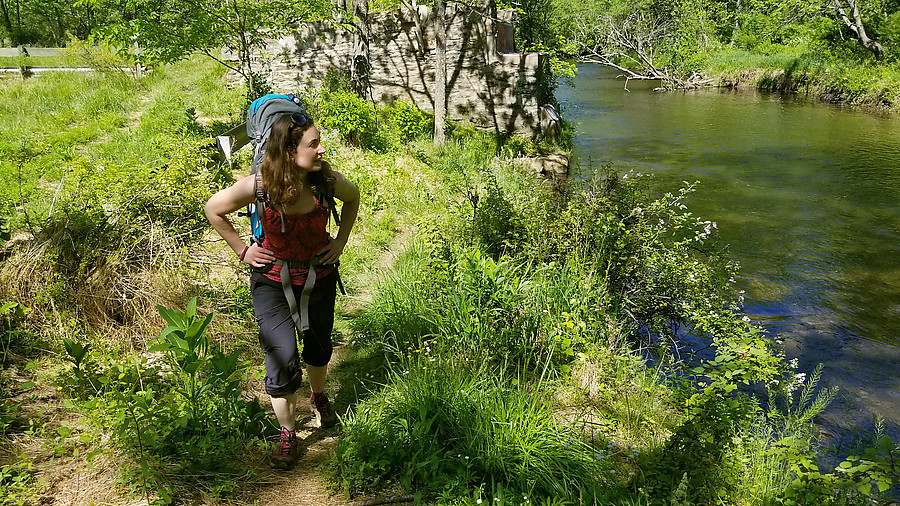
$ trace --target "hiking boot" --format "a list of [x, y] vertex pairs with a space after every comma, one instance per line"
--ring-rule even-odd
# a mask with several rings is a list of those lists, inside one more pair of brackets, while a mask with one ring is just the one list
[[282, 429], [281, 434], [270, 463], [271, 467], [278, 470], [290, 470], [296, 463], [300, 455], [296, 434], [294, 430]]
[[323, 394], [311, 394], [310, 401], [311, 409], [315, 417], [317, 426], [321, 428], [328, 428], [332, 427], [337, 423], [337, 419], [336, 415], [333, 411], [328, 400], [327, 394], [321, 393]]

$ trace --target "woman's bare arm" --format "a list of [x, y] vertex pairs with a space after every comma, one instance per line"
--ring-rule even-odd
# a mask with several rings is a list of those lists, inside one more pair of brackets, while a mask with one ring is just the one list
[[[214, 230], [223, 238], [236, 255], [241, 256], [246, 245], [228, 218], [227, 215], [255, 201], [254, 175], [243, 178], [230, 187], [221, 190], [212, 196], [204, 208], [206, 216]], [[275, 259], [271, 251], [262, 248], [258, 245], [252, 245], [244, 255], [243, 261], [257, 267], [261, 267]]]

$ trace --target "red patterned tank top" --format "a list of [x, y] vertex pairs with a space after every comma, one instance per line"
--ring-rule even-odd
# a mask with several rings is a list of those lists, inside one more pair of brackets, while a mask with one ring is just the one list
[[[276, 258], [291, 261], [304, 261], [312, 259], [328, 244], [330, 238], [326, 229], [328, 212], [317, 199], [315, 210], [305, 214], [282, 214], [269, 206], [265, 208], [261, 221], [264, 232], [263, 247], [272, 251]], [[308, 268], [292, 268], [290, 272], [292, 285], [303, 285], [306, 280]], [[268, 278], [280, 283], [281, 265], [274, 265], [272, 269], [264, 275]], [[334, 269], [330, 266], [316, 266], [317, 277], [325, 276]], [[284, 226], [284, 232], [282, 232], [282, 218]]]

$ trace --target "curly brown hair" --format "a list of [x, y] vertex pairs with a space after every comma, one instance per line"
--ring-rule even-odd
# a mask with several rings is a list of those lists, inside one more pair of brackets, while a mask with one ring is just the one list
[[[312, 119], [304, 113], [307, 122], [298, 125], [292, 121], [291, 114], [285, 114], [276, 120], [272, 127], [266, 146], [266, 153], [260, 168], [264, 188], [269, 202], [281, 208], [297, 199], [303, 187], [301, 175], [294, 162], [294, 153], [305, 131], [314, 126]], [[323, 161], [321, 170], [307, 173], [307, 183], [321, 202], [328, 188], [333, 188], [335, 177], [328, 163]]]

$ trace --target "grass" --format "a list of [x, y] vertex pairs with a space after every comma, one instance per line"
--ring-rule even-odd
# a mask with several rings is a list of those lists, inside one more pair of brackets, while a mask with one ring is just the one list
[[829, 100], [858, 105], [878, 107], [896, 111], [900, 106], [900, 66], [896, 63], [880, 63], [850, 59], [839, 60], [826, 58], [812, 51], [799, 51], [795, 48], [779, 47], [765, 54], [741, 50], [729, 49], [711, 54], [707, 64], [707, 72], [719, 82], [730, 85], [746, 84], [769, 90], [804, 93]]
[[[224, 71], [199, 58], [157, 73], [140, 81], [120, 72], [91, 75], [52, 74], [31, 80], [14, 82], [0, 88], [0, 189], [0, 214], [12, 220], [11, 227], [18, 228], [23, 225], [23, 216], [13, 211], [13, 207], [24, 205], [40, 216], [47, 216], [56, 191], [69, 172], [85, 165], [117, 168], [123, 170], [138, 165], [151, 168], [168, 162], [179, 141], [172, 134], [182, 134], [205, 139], [237, 122], [240, 115], [229, 111], [239, 110], [243, 99], [240, 92], [226, 89], [219, 84]], [[207, 119], [205, 126], [197, 120], [202, 117]]]
[[541, 387], [511, 388], [503, 384], [504, 372], [487, 370], [476, 373], [453, 366], [443, 361], [418, 356], [392, 369], [388, 385], [357, 406], [345, 421], [345, 436], [337, 446], [335, 463], [343, 488], [352, 494], [397, 482], [408, 490], [450, 490], [459, 496], [474, 495], [486, 486], [500, 487], [512, 496], [532, 497], [535, 502], [547, 497], [600, 497], [600, 482], [609, 470], [606, 441], [585, 442], [571, 427], [556, 421], [547, 403], [537, 394]]
[[0, 67], [20, 67], [21, 65], [28, 66], [65, 67], [72, 66], [65, 56], [29, 56], [27, 57], [0, 57]]

